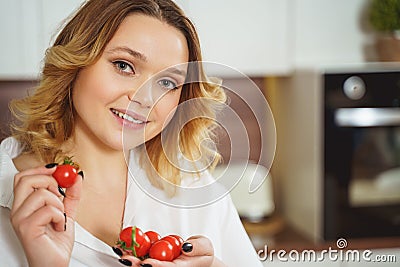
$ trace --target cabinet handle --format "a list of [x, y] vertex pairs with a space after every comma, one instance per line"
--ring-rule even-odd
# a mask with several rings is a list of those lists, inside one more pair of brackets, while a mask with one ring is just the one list
[[335, 121], [336, 125], [343, 127], [363, 127], [386, 126], [400, 126], [400, 108], [340, 108], [335, 111]]

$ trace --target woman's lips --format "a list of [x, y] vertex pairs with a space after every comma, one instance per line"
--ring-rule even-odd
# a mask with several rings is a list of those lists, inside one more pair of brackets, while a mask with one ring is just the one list
[[147, 121], [145, 117], [130, 111], [125, 110], [125, 111], [120, 110], [112, 108], [111, 107], [111, 112], [120, 118], [131, 123], [140, 124], [144, 124], [150, 122], [148, 121]]

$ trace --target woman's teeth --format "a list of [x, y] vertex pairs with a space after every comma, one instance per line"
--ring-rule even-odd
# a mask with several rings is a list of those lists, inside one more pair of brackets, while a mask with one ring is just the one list
[[136, 123], [139, 124], [141, 124], [145, 122], [137, 119], [134, 119], [134, 118], [130, 116], [125, 113], [120, 112], [114, 109], [111, 109], [112, 112], [121, 118], [130, 122]]

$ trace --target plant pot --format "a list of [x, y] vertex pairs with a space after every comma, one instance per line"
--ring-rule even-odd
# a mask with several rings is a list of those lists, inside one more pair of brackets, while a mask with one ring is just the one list
[[389, 36], [383, 36], [377, 37], [376, 46], [378, 56], [380, 61], [400, 61], [400, 39], [396, 37], [398, 36], [393, 35]]

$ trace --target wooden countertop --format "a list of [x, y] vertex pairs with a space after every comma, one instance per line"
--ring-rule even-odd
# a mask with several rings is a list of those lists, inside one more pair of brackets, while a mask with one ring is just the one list
[[[280, 215], [274, 215], [274, 216], [267, 218], [260, 222], [254, 223], [242, 219], [243, 224], [257, 251], [264, 248], [267, 244], [269, 251], [270, 249], [281, 250], [279, 249], [288, 250], [295, 250], [300, 251], [308, 249], [319, 251], [326, 249], [330, 247], [336, 249], [337, 247], [336, 241], [330, 241], [316, 242], [306, 237], [285, 223], [285, 221]], [[386, 237], [384, 238], [363, 238], [346, 240], [347, 244], [346, 249], [372, 249], [395, 248], [400, 248], [400, 237]]]

